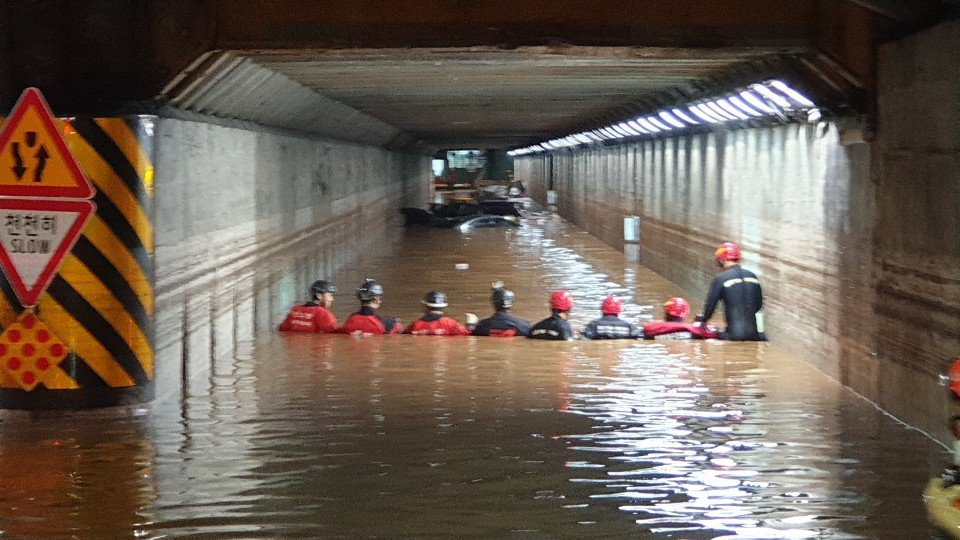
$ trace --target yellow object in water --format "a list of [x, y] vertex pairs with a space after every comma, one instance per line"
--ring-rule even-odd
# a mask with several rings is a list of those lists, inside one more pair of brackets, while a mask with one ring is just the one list
[[924, 503], [931, 521], [934, 525], [956, 539], [960, 539], [960, 506], [957, 505], [960, 500], [960, 485], [953, 485], [946, 487], [943, 479], [938, 477], [930, 479], [923, 493]]

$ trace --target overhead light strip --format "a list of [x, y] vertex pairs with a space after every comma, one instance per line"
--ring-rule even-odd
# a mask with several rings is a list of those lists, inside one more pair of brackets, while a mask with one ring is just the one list
[[748, 87], [726, 95], [696, 101], [684, 106], [672, 108], [618, 122], [601, 128], [571, 134], [529, 146], [508, 151], [508, 156], [519, 156], [577, 146], [645, 137], [653, 137], [667, 133], [673, 134], [692, 128], [698, 129], [705, 125], [745, 125], [758, 120], [771, 120], [781, 123], [792, 120], [797, 121], [816, 122], [822, 118], [822, 112], [810, 98], [779, 79], [775, 79], [752, 84]]

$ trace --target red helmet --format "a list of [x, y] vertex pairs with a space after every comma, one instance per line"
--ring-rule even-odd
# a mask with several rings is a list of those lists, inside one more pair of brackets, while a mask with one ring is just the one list
[[948, 388], [958, 397], [960, 397], [960, 356], [954, 360], [949, 369], [948, 374]]
[[611, 295], [603, 301], [601, 308], [603, 315], [619, 315], [622, 311], [622, 302], [618, 299]]
[[552, 310], [565, 311], [571, 311], [573, 303], [571, 295], [566, 291], [556, 291], [551, 295], [550, 305]]
[[736, 262], [741, 259], [741, 250], [739, 246], [733, 243], [727, 242], [717, 247], [715, 254], [717, 261], [727, 261]]
[[678, 297], [669, 298], [663, 305], [666, 316], [678, 318], [684, 321], [690, 314], [690, 305], [684, 298]]

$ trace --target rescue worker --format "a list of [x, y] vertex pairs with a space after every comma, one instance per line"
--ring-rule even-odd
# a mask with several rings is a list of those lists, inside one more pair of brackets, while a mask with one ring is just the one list
[[[444, 315], [444, 309], [448, 307], [447, 297], [444, 293], [437, 291], [430, 291], [421, 302], [425, 307], [426, 314], [421, 318], [415, 321], [404, 330], [403, 334], [434, 336], [466, 336], [472, 334], [469, 329], [452, 318]], [[468, 314], [468, 321], [471, 315]]]
[[715, 327], [702, 324], [695, 324], [685, 323], [691, 312], [690, 304], [682, 297], [674, 297], [669, 299], [663, 304], [665, 321], [656, 321], [648, 323], [643, 326], [643, 333], [645, 338], [662, 340], [675, 339], [712, 339], [717, 337], [717, 331]]
[[572, 308], [572, 297], [567, 291], [557, 291], [552, 294], [550, 303], [552, 315], [533, 326], [528, 337], [533, 339], [556, 340], [570, 340], [574, 338], [573, 332], [568, 320], [569, 312]]
[[503, 287], [503, 283], [495, 282], [490, 299], [494, 309], [494, 314], [490, 317], [479, 321], [473, 331], [473, 335], [478, 336], [506, 337], [527, 336], [530, 332], [532, 324], [528, 321], [517, 317], [507, 312], [513, 307], [515, 296], [513, 292]]
[[941, 376], [941, 382], [947, 386], [952, 405], [951, 410], [951, 417], [948, 425], [954, 438], [953, 449], [953, 466], [945, 470], [940, 476], [944, 481], [944, 487], [956, 485], [960, 482], [960, 357], [954, 359], [950, 366], [946, 377]]
[[332, 332], [336, 330], [337, 326], [336, 318], [330, 310], [334, 300], [333, 294], [337, 288], [331, 283], [325, 280], [318, 280], [311, 285], [309, 292], [311, 300], [302, 305], [294, 306], [288, 315], [279, 327], [280, 332]]
[[767, 341], [762, 329], [758, 327], [758, 313], [763, 306], [762, 288], [756, 275], [740, 266], [741, 251], [738, 245], [729, 242], [719, 245], [715, 252], [716, 263], [725, 270], [714, 278], [709, 291], [703, 314], [696, 317], [695, 322], [705, 323], [710, 320], [719, 302], [723, 301], [725, 318], [727, 326], [718, 336], [720, 339], [738, 341]]
[[360, 310], [349, 317], [337, 331], [341, 333], [357, 333], [378, 335], [383, 334], [392, 334], [401, 332], [402, 326], [399, 319], [380, 315], [378, 310], [382, 304], [382, 298], [384, 291], [382, 285], [369, 278], [357, 289], [357, 296], [361, 304]]
[[591, 322], [581, 331], [581, 338], [592, 340], [609, 339], [640, 339], [644, 336], [643, 331], [632, 324], [619, 318], [619, 315], [622, 311], [622, 302], [610, 294], [603, 302], [601, 306], [602, 317]]

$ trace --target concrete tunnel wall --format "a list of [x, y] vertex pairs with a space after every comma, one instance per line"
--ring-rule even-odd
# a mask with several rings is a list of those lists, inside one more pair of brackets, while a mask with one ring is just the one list
[[431, 173], [429, 157], [403, 154], [376, 148], [269, 131], [257, 131], [177, 119], [160, 119], [156, 126], [156, 178], [154, 219], [156, 240], [156, 376], [157, 400], [179, 395], [182, 387], [198, 375], [216, 372], [216, 360], [229, 357], [256, 332], [274, 328], [291, 304], [304, 301], [306, 288], [313, 280], [335, 274], [398, 229], [400, 205], [422, 206], [428, 201]]
[[953, 22], [882, 48], [880, 53], [879, 128], [875, 142], [842, 145], [838, 123], [718, 132], [516, 160], [516, 177], [526, 183], [534, 197], [544, 201], [551, 171], [560, 213], [613, 246], [622, 247], [622, 217], [635, 214], [642, 217], [642, 262], [694, 294], [693, 304], [700, 307], [715, 269], [711, 249], [723, 240], [740, 241], [746, 252], [744, 265], [761, 273], [766, 295], [767, 328], [774, 342], [789, 349], [905, 421], [947, 440], [948, 403], [936, 377], [960, 351], [960, 90], [960, 22]]

